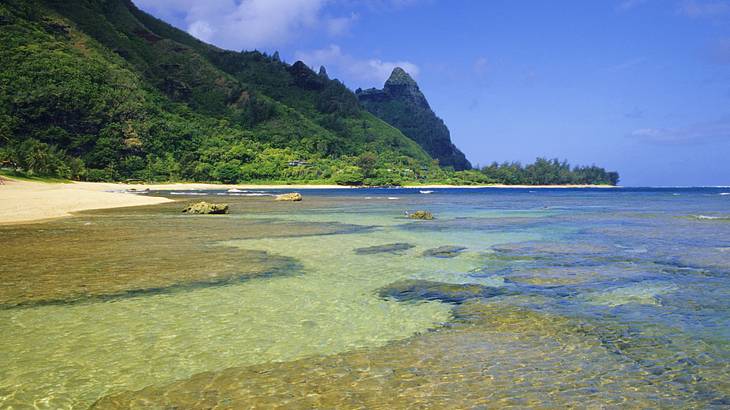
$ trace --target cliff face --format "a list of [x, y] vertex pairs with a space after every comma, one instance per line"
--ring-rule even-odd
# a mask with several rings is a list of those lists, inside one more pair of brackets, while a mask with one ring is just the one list
[[418, 143], [426, 152], [439, 161], [441, 166], [450, 166], [457, 170], [471, 169], [471, 165], [462, 152], [451, 142], [450, 133], [443, 121], [434, 113], [417, 84], [409, 74], [400, 68], [395, 68], [381, 91], [377, 89], [359, 90], [356, 93], [361, 104], [374, 115], [397, 128], [407, 136]]

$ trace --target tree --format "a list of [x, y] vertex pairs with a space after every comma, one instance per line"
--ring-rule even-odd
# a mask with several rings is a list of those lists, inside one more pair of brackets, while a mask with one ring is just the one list
[[373, 173], [376, 168], [378, 160], [377, 154], [369, 151], [363, 153], [357, 158], [356, 165], [360, 167], [365, 177], [369, 177], [373, 176]]

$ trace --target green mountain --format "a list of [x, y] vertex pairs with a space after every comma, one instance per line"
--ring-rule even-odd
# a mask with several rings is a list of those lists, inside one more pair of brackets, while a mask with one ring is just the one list
[[128, 0], [4, 0], [0, 6], [0, 162], [5, 166], [92, 180], [146, 179], [177, 179], [207, 181], [291, 180], [330, 181], [345, 183], [395, 183], [435, 170], [431, 157], [401, 132], [362, 108], [356, 96], [340, 82], [328, 78], [324, 69], [317, 74], [299, 61], [291, 65], [259, 52], [238, 52], [223, 50], [207, 44], [139, 10]]
[[357, 90], [357, 95], [362, 105], [373, 114], [396, 127], [426, 150], [433, 158], [438, 159], [441, 166], [449, 166], [457, 170], [465, 170], [470, 169], [471, 165], [462, 152], [451, 141], [450, 132], [444, 123], [432, 110], [427, 100], [412, 77], [401, 68], [395, 68], [382, 89]]
[[321, 182], [347, 184], [390, 185], [419, 182], [461, 184], [510, 183], [542, 184], [555, 183], [616, 183], [618, 175], [593, 166], [570, 168], [566, 162], [540, 160], [526, 167], [516, 163], [495, 164], [476, 171], [450, 141], [449, 131], [435, 115], [414, 80], [397, 68], [382, 90], [351, 92], [341, 82], [329, 78], [324, 67], [317, 74], [300, 61], [290, 64], [280, 61], [277, 53], [271, 56], [255, 51], [231, 52], [207, 44], [139, 10], [130, 0], [1, 0], [0, 11], [0, 171], [89, 180], [173, 180], [239, 182]]

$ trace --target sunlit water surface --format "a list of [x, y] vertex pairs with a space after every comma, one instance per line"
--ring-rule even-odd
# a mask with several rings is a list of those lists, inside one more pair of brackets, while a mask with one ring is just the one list
[[[507, 406], [727, 407], [730, 401], [730, 197], [720, 189], [522, 190], [439, 190], [427, 196], [415, 190], [366, 189], [347, 191], [306, 191], [303, 203], [276, 203], [266, 196], [229, 195], [222, 191], [170, 196], [188, 202], [196, 199], [231, 203], [230, 216], [190, 216], [178, 214], [183, 204], [89, 212], [53, 222], [2, 227], [3, 259], [0, 269], [0, 408], [116, 408], [377, 407], [381, 408]], [[403, 214], [422, 208], [434, 212], [434, 221], [411, 221]], [[430, 257], [428, 250], [448, 246], [457, 249]]]

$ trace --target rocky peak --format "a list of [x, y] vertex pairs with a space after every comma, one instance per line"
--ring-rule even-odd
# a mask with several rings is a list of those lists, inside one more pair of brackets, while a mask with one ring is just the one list
[[418, 86], [414, 79], [403, 69], [400, 67], [395, 67], [392, 72], [389, 78], [385, 84], [385, 88], [387, 88], [395, 86], [400, 87], [404, 86], [411, 87], [418, 89]]
[[430, 107], [426, 99], [415, 80], [403, 69], [397, 66], [392, 72], [391, 75], [384, 85], [383, 92], [397, 98], [410, 100], [412, 103], [422, 107], [422, 108], [430, 110]]
[[293, 65], [287, 68], [294, 81], [294, 84], [299, 87], [310, 90], [319, 90], [323, 89], [325, 84], [322, 78], [320, 77], [302, 61], [296, 61]]
[[368, 111], [397, 128], [427, 151], [434, 158], [438, 159], [441, 165], [450, 166], [457, 170], [471, 169], [471, 165], [462, 152], [451, 142], [449, 130], [440, 118], [433, 112], [415, 80], [401, 67], [396, 67], [392, 72], [383, 89], [372, 88], [365, 90], [357, 89], [356, 94], [360, 102]]
[[321, 65], [319, 71], [319, 76], [324, 78], [329, 79], [327, 71], [325, 67], [325, 66]]

